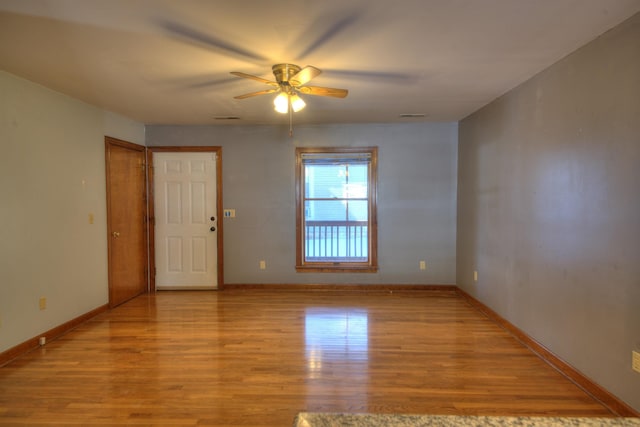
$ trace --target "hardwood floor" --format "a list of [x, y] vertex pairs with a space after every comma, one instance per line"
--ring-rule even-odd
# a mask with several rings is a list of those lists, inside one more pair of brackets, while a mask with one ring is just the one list
[[454, 292], [422, 291], [362, 291], [233, 290], [217, 292], [164, 292], [142, 296], [98, 316], [60, 338], [0, 368], [0, 424], [133, 425], [290, 426], [296, 413], [304, 411], [482, 415], [579, 416], [613, 416], [608, 410], [554, 370]]

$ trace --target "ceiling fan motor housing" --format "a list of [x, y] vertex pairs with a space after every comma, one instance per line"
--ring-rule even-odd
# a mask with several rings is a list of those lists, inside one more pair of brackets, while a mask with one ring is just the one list
[[243, 99], [276, 92], [280, 92], [292, 96], [297, 96], [298, 92], [306, 95], [325, 96], [343, 98], [347, 96], [348, 90], [342, 89], [312, 86], [305, 85], [323, 71], [315, 67], [308, 65], [303, 68], [295, 64], [283, 63], [271, 66], [276, 81], [272, 81], [261, 77], [236, 71], [230, 73], [236, 76], [253, 80], [266, 84], [273, 88], [236, 96], [235, 99]]
[[281, 63], [283, 64], [277, 64], [273, 65], [272, 70], [276, 80], [280, 84], [288, 84], [290, 78], [296, 75], [302, 68], [298, 66], [293, 64]]

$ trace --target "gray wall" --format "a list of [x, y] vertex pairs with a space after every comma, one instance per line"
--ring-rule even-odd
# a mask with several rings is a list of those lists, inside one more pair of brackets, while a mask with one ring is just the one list
[[[453, 123], [427, 124], [305, 126], [294, 125], [294, 137], [289, 139], [287, 125], [276, 126], [147, 126], [147, 146], [190, 145], [217, 145], [223, 147], [223, 186], [224, 208], [236, 209], [236, 218], [224, 221], [224, 281], [228, 284], [272, 284], [276, 283], [299, 284], [319, 283], [392, 284], [455, 284], [455, 268], [457, 124]], [[295, 146], [379, 146], [378, 229], [379, 272], [338, 274], [324, 273], [296, 273], [295, 268]], [[419, 260], [427, 261], [427, 271], [419, 271]], [[266, 260], [267, 270], [259, 270], [259, 260]]]
[[[596, 382], [640, 411], [640, 374], [631, 370], [631, 351], [640, 347], [640, 14], [610, 31], [461, 122], [459, 127], [457, 280], [460, 286]], [[478, 270], [478, 282], [473, 281], [473, 270]]]
[[[0, 71], [0, 197], [0, 352], [17, 345], [107, 303], [108, 299], [104, 134], [144, 144], [144, 126], [28, 81]], [[47, 309], [39, 310], [40, 297], [47, 298]], [[89, 213], [94, 215], [94, 224], [89, 224]]]

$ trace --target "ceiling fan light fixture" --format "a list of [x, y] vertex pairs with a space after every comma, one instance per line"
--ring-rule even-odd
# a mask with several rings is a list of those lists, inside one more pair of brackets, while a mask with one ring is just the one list
[[321, 74], [321, 70], [315, 67], [308, 65], [303, 68], [294, 64], [282, 63], [273, 65], [272, 70], [276, 81], [267, 80], [261, 77], [236, 71], [231, 72], [232, 75], [257, 81], [271, 86], [271, 88], [255, 92], [248, 93], [233, 97], [236, 99], [243, 99], [266, 94], [277, 93], [277, 95], [273, 100], [275, 111], [282, 114], [291, 114], [302, 110], [306, 105], [305, 101], [298, 95], [300, 94], [340, 98], [346, 97], [349, 90], [327, 87], [309, 86], [305, 85], [314, 78]]
[[297, 112], [303, 109], [306, 105], [306, 104], [302, 98], [297, 94], [294, 94], [290, 96], [291, 105], [292, 111]]
[[289, 106], [289, 97], [287, 93], [281, 92], [275, 97], [274, 101], [274, 105], [275, 111], [282, 114], [286, 114], [288, 112]]

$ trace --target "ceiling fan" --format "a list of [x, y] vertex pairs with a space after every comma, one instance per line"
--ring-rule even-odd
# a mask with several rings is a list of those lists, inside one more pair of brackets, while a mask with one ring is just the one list
[[282, 114], [300, 111], [306, 104], [298, 94], [343, 98], [347, 96], [349, 90], [333, 88], [312, 86], [306, 86], [306, 84], [321, 73], [320, 69], [308, 65], [303, 68], [293, 64], [284, 63], [273, 65], [272, 70], [275, 77], [275, 81], [269, 80], [253, 75], [235, 71], [230, 74], [240, 77], [251, 79], [271, 86], [271, 88], [256, 92], [235, 96], [234, 99], [243, 99], [255, 96], [273, 93], [279, 93], [274, 100], [274, 106], [276, 111]]

